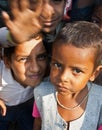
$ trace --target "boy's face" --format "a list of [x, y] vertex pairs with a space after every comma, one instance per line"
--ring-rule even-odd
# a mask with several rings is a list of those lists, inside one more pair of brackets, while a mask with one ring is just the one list
[[43, 0], [44, 3], [42, 9], [41, 18], [44, 25], [43, 27], [43, 31], [47, 33], [53, 33], [53, 32], [56, 28], [56, 27], [58, 24], [62, 19], [64, 13], [65, 3], [66, 3], [65, 0]]
[[93, 22], [99, 25], [99, 26], [102, 31], [102, 5], [98, 6], [97, 6], [94, 11], [92, 15], [92, 22]]
[[55, 44], [52, 53], [51, 71], [50, 76], [52, 83], [55, 85], [56, 89], [59, 93], [66, 94], [74, 94], [82, 90], [86, 85], [89, 80], [94, 80], [95, 76], [94, 66], [95, 60], [95, 55], [96, 53], [94, 48], [87, 48], [81, 49], [83, 48], [78, 48], [72, 45], [68, 45], [62, 44], [58, 45], [58, 42], [56, 46]]
[[47, 66], [47, 59], [46, 55], [47, 57], [46, 51], [43, 45], [42, 40], [43, 39], [36, 40], [35, 39], [31, 40], [31, 41], [20, 44], [16, 47], [15, 52], [11, 57], [11, 61], [6, 60], [7, 67], [8, 67], [12, 70], [14, 79], [18, 82], [25, 87], [28, 86], [33, 86], [33, 87], [37, 85], [41, 82], [43, 77], [44, 77], [46, 68]]

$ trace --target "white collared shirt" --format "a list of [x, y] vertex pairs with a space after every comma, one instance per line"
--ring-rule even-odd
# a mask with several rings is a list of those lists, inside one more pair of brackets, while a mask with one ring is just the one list
[[1, 61], [0, 64], [0, 98], [4, 101], [6, 105], [11, 106], [17, 105], [23, 103], [28, 100], [32, 98], [33, 96], [33, 90], [34, 88], [29, 86], [25, 88], [21, 85], [15, 80], [14, 79], [12, 76], [11, 71], [10, 69], [6, 68], [3, 61]]

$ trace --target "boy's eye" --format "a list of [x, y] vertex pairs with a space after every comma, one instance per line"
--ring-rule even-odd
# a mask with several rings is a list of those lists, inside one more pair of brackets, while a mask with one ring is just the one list
[[42, 54], [37, 57], [39, 61], [40, 59], [41, 61], [47, 59], [47, 54]]
[[79, 68], [73, 68], [73, 72], [76, 74], [78, 74], [82, 72]]
[[62, 65], [59, 63], [53, 63], [52, 61], [51, 66], [56, 68], [58, 69], [61, 69]]
[[92, 17], [91, 22], [98, 24], [100, 23], [100, 20], [98, 18], [94, 17]]
[[21, 57], [23, 58], [19, 58], [18, 61], [20, 62], [24, 62], [28, 60], [28, 58], [26, 57]]
[[94, 19], [91, 21], [94, 23], [99, 23], [99, 21]]

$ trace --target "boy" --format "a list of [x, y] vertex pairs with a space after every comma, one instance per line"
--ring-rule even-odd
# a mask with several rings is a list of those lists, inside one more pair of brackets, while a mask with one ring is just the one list
[[[20, 41], [18, 41], [19, 39], [21, 40], [21, 42], [25, 40], [25, 41], [29, 39], [29, 35], [31, 37], [35, 28], [33, 28], [33, 23], [34, 25], [33, 19], [34, 21], [35, 16], [36, 10], [36, 8], [39, 12], [37, 16], [39, 17], [40, 15], [40, 21], [42, 21], [43, 26], [42, 31], [44, 35], [44, 44], [50, 54], [51, 52], [52, 44], [53, 42], [60, 30], [64, 25], [66, 21], [63, 20], [64, 8], [65, 10], [66, 3], [70, 4], [70, 6], [73, 5], [73, 10], [72, 8], [71, 15], [76, 15], [77, 15], [75, 18], [77, 20], [85, 20], [85, 17], [88, 16], [92, 9], [92, 6], [91, 8], [88, 6], [93, 5], [93, 4], [92, 0], [78, 0], [76, 5], [76, 0], [75, 1], [69, 0], [37, 0], [28, 2], [27, 0], [24, 1], [22, 0], [18, 2], [14, 0], [10, 0], [10, 5], [12, 14], [13, 14], [14, 19], [12, 22], [8, 17], [4, 17], [6, 25], [10, 29], [10, 33], [11, 33], [14, 39], [16, 39], [17, 43]], [[23, 27], [24, 31], [23, 36], [25, 33], [25, 39], [21, 39], [22, 38], [16, 37], [21, 33], [20, 37], [22, 35], [21, 30], [23, 24]], [[19, 24], [21, 26], [17, 28], [21, 29], [20, 30], [20, 32], [18, 32], [17, 33], [16, 28]], [[76, 14], [76, 10], [77, 10], [77, 14]], [[82, 13], [83, 11], [84, 9], [84, 13]], [[73, 13], [75, 10], [75, 14]], [[71, 18], [74, 22], [73, 18]], [[74, 7], [75, 4], [76, 6]], [[71, 6], [70, 9], [71, 11]], [[30, 9], [33, 8], [32, 10]], [[27, 21], [27, 26], [26, 24]], [[29, 29], [28, 27], [29, 25]], [[24, 38], [24, 36], [22, 37]], [[22, 20], [23, 19], [25, 20]]]
[[9, 122], [17, 122], [18, 129], [21, 130], [32, 130], [33, 128], [33, 119], [31, 113], [32, 113], [33, 97], [33, 91], [34, 87], [40, 83], [45, 75], [45, 73], [47, 66], [47, 54], [42, 42], [42, 35], [41, 37], [40, 35], [35, 38], [33, 38], [30, 40], [26, 42], [24, 42], [14, 47], [6, 48], [4, 50], [4, 54], [3, 61], [0, 62], [0, 102], [1, 114], [3, 115], [0, 115], [0, 130], [8, 130], [9, 128]]
[[51, 62], [50, 81], [43, 82], [39, 86], [34, 89], [34, 94], [35, 100], [38, 110], [40, 114], [40, 117], [36, 116], [35, 117], [35, 122], [34, 127], [38, 128], [35, 130], [54, 130], [91, 130], [96, 130], [102, 123], [102, 87], [94, 84], [92, 83], [96, 77], [100, 72], [102, 68], [102, 62], [101, 64], [102, 56], [102, 33], [97, 25], [96, 25], [92, 23], [81, 21], [82, 22], [70, 23], [66, 24], [65, 26], [61, 31], [55, 41], [53, 45], [52, 53]]

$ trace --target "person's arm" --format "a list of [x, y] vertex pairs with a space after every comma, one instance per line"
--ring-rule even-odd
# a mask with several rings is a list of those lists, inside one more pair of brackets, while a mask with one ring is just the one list
[[11, 12], [12, 17], [9, 16], [6, 12], [2, 12], [2, 14], [5, 24], [9, 30], [12, 38], [13, 40], [13, 42], [18, 43], [24, 42], [28, 40], [35, 35], [40, 32], [42, 27], [42, 23], [40, 18], [40, 14], [42, 10], [41, 8], [42, 6], [41, 7], [42, 3], [42, 0], [33, 1], [23, 0], [18, 1], [14, 0], [9, 0], [9, 1]]
[[98, 130], [102, 130], [102, 125], [100, 126], [99, 126]]
[[3, 101], [4, 100], [0, 99], [0, 112], [2, 115], [3, 116], [7, 115], [6, 114], [6, 106]]
[[41, 121], [40, 114], [38, 108], [36, 104], [36, 102], [34, 102], [32, 115], [35, 119], [34, 118], [33, 130], [41, 130]]
[[39, 117], [34, 119], [33, 130], [41, 130], [41, 118]]

